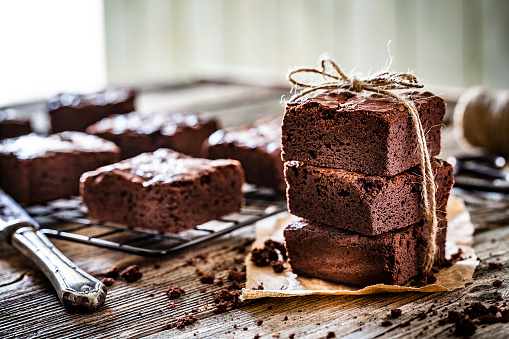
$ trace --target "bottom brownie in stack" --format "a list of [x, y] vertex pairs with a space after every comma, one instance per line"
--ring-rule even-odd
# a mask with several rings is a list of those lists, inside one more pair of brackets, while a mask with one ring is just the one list
[[[370, 285], [378, 283], [391, 284], [402, 284], [421, 272], [426, 254], [429, 236], [426, 228], [422, 222], [413, 225], [401, 230], [384, 233], [376, 236], [367, 236], [304, 220], [299, 220], [288, 225], [284, 231], [285, 243], [293, 272], [301, 276], [316, 278], [336, 282], [359, 285]], [[439, 231], [436, 238], [437, 250], [435, 262], [440, 263], [445, 257], [445, 244], [447, 220], [439, 220]]]
[[244, 182], [244, 175], [240, 163], [235, 160], [225, 159], [213, 160], [193, 158], [168, 149], [160, 149], [152, 153], [144, 153], [130, 159], [83, 174], [80, 189], [83, 200], [92, 218], [116, 222], [131, 226], [166, 232], [175, 233], [189, 229], [206, 222], [237, 211], [241, 208], [243, 200], [242, 186]]

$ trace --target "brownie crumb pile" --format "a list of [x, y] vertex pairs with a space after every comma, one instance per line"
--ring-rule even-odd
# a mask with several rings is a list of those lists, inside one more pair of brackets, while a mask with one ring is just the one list
[[283, 264], [287, 259], [287, 255], [286, 250], [284, 244], [272, 240], [268, 240], [263, 244], [266, 245], [262, 248], [256, 248], [251, 251], [251, 261], [257, 266], [262, 267], [270, 265], [276, 273], [280, 273], [284, 271], [285, 267]]
[[185, 290], [178, 286], [170, 285], [167, 289], [165, 293], [169, 296], [170, 299], [175, 299], [185, 294]]
[[129, 266], [120, 273], [120, 275], [125, 281], [130, 283], [138, 280], [142, 277], [142, 273], [139, 269], [137, 265], [131, 265], [133, 266]]

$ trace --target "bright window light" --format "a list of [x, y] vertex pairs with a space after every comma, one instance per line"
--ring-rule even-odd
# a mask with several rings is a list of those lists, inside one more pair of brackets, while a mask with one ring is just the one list
[[15, 1], [0, 1], [0, 106], [7, 106], [13, 104], [45, 99], [61, 91], [89, 92], [101, 89], [106, 85], [106, 64], [104, 38], [103, 0], [78, 0], [74, 1], [64, 0], [17, 0]]

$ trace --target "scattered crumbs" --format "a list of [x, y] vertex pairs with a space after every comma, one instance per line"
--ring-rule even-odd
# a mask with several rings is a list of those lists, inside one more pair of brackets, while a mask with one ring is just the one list
[[103, 273], [105, 277], [110, 278], [117, 278], [119, 276], [119, 272], [120, 272], [118, 267], [116, 266], [114, 266], [110, 268]]
[[258, 320], [257, 322], [257, 326], [261, 326], [263, 324], [263, 320]]
[[241, 286], [239, 282], [235, 280], [234, 280], [231, 284], [226, 287], [226, 289], [231, 290], [240, 290], [241, 288]]
[[289, 336], [289, 339], [294, 339], [295, 337], [295, 333], [291, 333]]
[[155, 297], [155, 293], [152, 292], [150, 293], [149, 294], [150, 297]]
[[493, 282], [493, 286], [497, 288], [498, 288], [502, 285], [502, 281], [500, 280], [496, 280]]
[[178, 286], [170, 285], [167, 289], [165, 293], [169, 296], [170, 299], [175, 299], [185, 294], [185, 290]]
[[320, 323], [316, 323], [316, 325], [320, 325]]
[[120, 273], [120, 275], [125, 281], [129, 283], [134, 282], [138, 280], [142, 277], [142, 273], [139, 269], [137, 265], [133, 265], [129, 266]]
[[273, 333], [272, 337], [277, 338], [278, 338], [280, 337], [280, 333], [278, 332], [274, 334]]
[[261, 285], [260, 283], [257, 287], [253, 287], [252, 290], [264, 290], [264, 287], [262, 282]]
[[206, 293], [207, 291], [206, 287], [205, 289], [204, 287], [201, 291], [200, 289], [200, 293]]
[[271, 261], [270, 264], [271, 267], [273, 268], [274, 272], [279, 273], [283, 272], [285, 269], [285, 265], [284, 267], [283, 261]]
[[216, 283], [216, 285], [221, 286], [224, 284], [223, 278], [222, 280], [220, 277]]
[[417, 316], [418, 319], [423, 320], [427, 317], [427, 314], [423, 311], [422, 311], [418, 313]]
[[331, 331], [330, 330], [327, 334], [326, 338], [329, 339], [334, 338], [336, 337], [335, 332]]
[[505, 266], [502, 263], [490, 262], [488, 264], [488, 270], [496, 270], [501, 269]]
[[288, 321], [288, 316], [285, 316], [286, 317], [282, 320], [287, 321]]
[[187, 326], [192, 324], [197, 320], [193, 315], [189, 315], [189, 316], [182, 318], [178, 319], [175, 325], [176, 328], [181, 329], [186, 327], [184, 326]]
[[243, 330], [246, 331], [248, 330], [248, 327], [243, 327]]
[[381, 325], [385, 327], [391, 326], [392, 324], [393, 323], [389, 320], [386, 320], [382, 322]]
[[209, 284], [213, 284], [215, 279], [215, 275], [211, 274], [206, 274], [208, 273], [200, 272], [202, 273], [200, 278], [200, 282], [205, 284], [205, 283]]
[[165, 325], [166, 330], [167, 329], [171, 329], [173, 326], [173, 324], [169, 322], [166, 322]]
[[114, 284], [115, 280], [112, 278], [104, 278], [100, 281], [106, 286], [112, 286]]
[[259, 339], [261, 336], [258, 334], [256, 334], [253, 339]]
[[477, 328], [477, 327], [471, 319], [467, 318], [462, 318], [457, 324], [456, 322], [454, 334], [460, 336], [470, 336], [474, 334]]
[[411, 325], [411, 322], [410, 321], [406, 321], [400, 324], [401, 327], [406, 327]]
[[230, 269], [228, 275], [228, 279], [231, 281], [241, 281], [246, 279], [246, 274], [238, 271], [236, 267], [234, 267]]

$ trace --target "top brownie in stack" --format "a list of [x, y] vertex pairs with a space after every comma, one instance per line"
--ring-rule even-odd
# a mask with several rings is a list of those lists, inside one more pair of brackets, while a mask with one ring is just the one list
[[19, 116], [16, 112], [10, 109], [5, 110], [0, 110], [0, 139], [17, 137], [28, 134], [32, 132], [31, 123], [27, 118], [23, 118]]
[[268, 187], [280, 192], [284, 192], [286, 188], [283, 173], [283, 163], [281, 159], [281, 117], [271, 117], [262, 119], [246, 126], [225, 130], [220, 130], [211, 135], [203, 145], [203, 155], [208, 158], [214, 159], [227, 158], [235, 159], [240, 161], [244, 169], [247, 182], [260, 187]]
[[51, 129], [53, 133], [65, 131], [79, 131], [84, 132], [88, 126], [112, 114], [122, 114], [134, 111], [134, 102], [136, 93], [133, 89], [119, 88], [113, 88], [91, 94], [82, 95], [67, 93], [62, 93], [55, 96], [48, 101], [47, 107], [51, 123]]
[[208, 136], [218, 129], [216, 119], [196, 115], [192, 113], [152, 114], [145, 114], [137, 112], [133, 112], [125, 115], [113, 115], [98, 122], [87, 128], [87, 132], [112, 141], [118, 145], [121, 149], [121, 154], [123, 159], [129, 158], [145, 152], [151, 152], [161, 148], [169, 148], [182, 153], [196, 157], [200, 157], [202, 144]]
[[79, 194], [79, 177], [85, 172], [118, 161], [120, 151], [114, 143], [94, 136], [79, 132], [64, 132], [45, 137], [32, 134], [15, 138], [6, 139], [0, 142], [0, 186], [19, 203], [34, 204], [72, 196]]
[[[393, 176], [419, 164], [416, 134], [407, 109], [394, 98], [374, 93], [357, 93], [346, 91], [334, 91], [288, 104], [282, 127], [282, 156], [284, 161], [300, 161], [308, 165], [336, 168], [372, 175]], [[440, 130], [445, 112], [445, 103], [442, 99], [428, 92], [418, 92], [414, 91], [399, 94], [413, 101], [419, 113], [425, 134], [430, 156], [437, 156], [440, 152]]]

